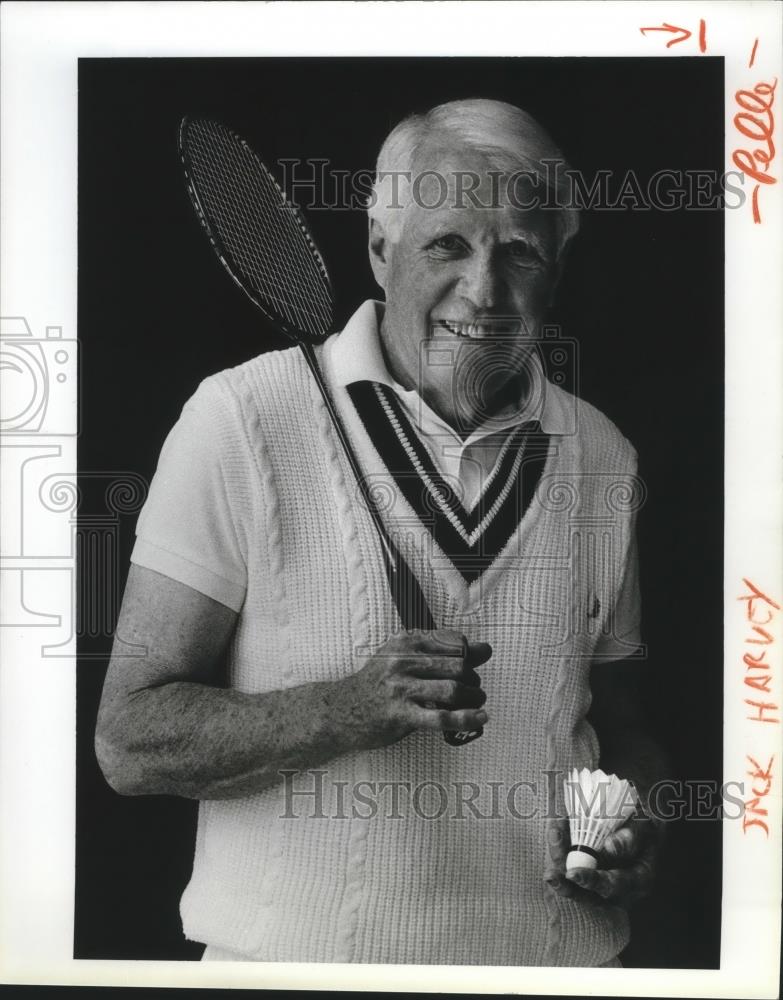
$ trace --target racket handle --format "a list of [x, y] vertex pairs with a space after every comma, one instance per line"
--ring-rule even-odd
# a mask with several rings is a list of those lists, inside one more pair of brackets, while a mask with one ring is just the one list
[[[463, 746], [472, 741], [480, 737], [483, 733], [483, 727], [478, 727], [478, 729], [471, 731], [444, 731], [444, 740], [448, 745], [456, 747]], [[463, 646], [462, 653], [463, 659], [467, 659], [468, 653], [468, 644], [467, 639], [463, 637]]]
[[479, 727], [476, 731], [444, 731], [444, 741], [451, 746], [458, 747], [463, 746], [472, 741], [480, 737], [483, 733], [483, 727]]
[[[418, 629], [433, 631], [436, 625], [430, 609], [417, 578], [394, 544], [388, 540], [393, 550], [395, 562], [393, 567], [385, 558], [386, 571], [390, 589], [402, 623], [407, 630]], [[443, 738], [448, 745], [456, 747], [463, 746], [483, 735], [483, 726], [471, 731], [443, 731]], [[462, 659], [468, 658], [468, 641], [463, 637]]]

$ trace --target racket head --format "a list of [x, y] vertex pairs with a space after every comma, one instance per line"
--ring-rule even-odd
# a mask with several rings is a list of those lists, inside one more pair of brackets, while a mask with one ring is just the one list
[[218, 258], [237, 285], [278, 329], [295, 342], [320, 343], [331, 333], [333, 317], [333, 291], [324, 261], [301, 215], [250, 145], [240, 136], [220, 122], [187, 116], [181, 120], [178, 138], [179, 153], [191, 202]]

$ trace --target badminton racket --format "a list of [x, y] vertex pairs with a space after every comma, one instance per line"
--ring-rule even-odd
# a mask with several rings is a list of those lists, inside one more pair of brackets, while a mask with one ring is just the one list
[[[247, 142], [220, 122], [184, 117], [180, 123], [179, 151], [191, 202], [215, 252], [227, 273], [272, 325], [299, 347], [321, 394], [330, 419], [377, 532], [390, 591], [404, 628], [432, 630], [436, 625], [420, 585], [386, 527], [321, 372], [314, 349], [332, 333], [333, 303], [331, 286], [324, 261], [300, 213]], [[443, 732], [449, 745], [461, 746], [480, 736], [483, 729], [467, 732]]]

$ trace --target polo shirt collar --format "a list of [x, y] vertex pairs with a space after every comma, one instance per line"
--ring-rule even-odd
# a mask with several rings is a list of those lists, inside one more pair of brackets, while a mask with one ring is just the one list
[[[342, 332], [329, 339], [330, 371], [336, 385], [343, 388], [361, 381], [377, 382], [392, 389], [404, 400], [418, 399], [418, 404], [427, 408], [437, 422], [444, 423], [413, 390], [407, 390], [396, 381], [387, 369], [380, 342], [379, 325], [383, 315], [384, 303], [368, 299], [357, 310], [349, 320]], [[472, 434], [471, 438], [499, 431], [532, 420], [539, 421], [542, 431], [548, 434], [573, 434], [573, 397], [554, 386], [545, 377], [538, 357], [534, 356], [532, 370], [536, 390], [532, 393], [529, 406], [520, 411], [515, 409], [509, 418], [497, 417], [486, 422]]]

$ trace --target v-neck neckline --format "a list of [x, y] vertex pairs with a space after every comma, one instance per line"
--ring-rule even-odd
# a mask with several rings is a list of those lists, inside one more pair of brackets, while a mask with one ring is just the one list
[[462, 583], [461, 589], [475, 585], [495, 563], [525, 517], [544, 469], [549, 451], [549, 436], [542, 433], [536, 420], [511, 430], [475, 505], [469, 511], [437, 468], [427, 447], [421, 440], [399, 399], [392, 389], [378, 382], [363, 381], [347, 386], [348, 395], [383, 465], [421, 524], [453, 567]]

